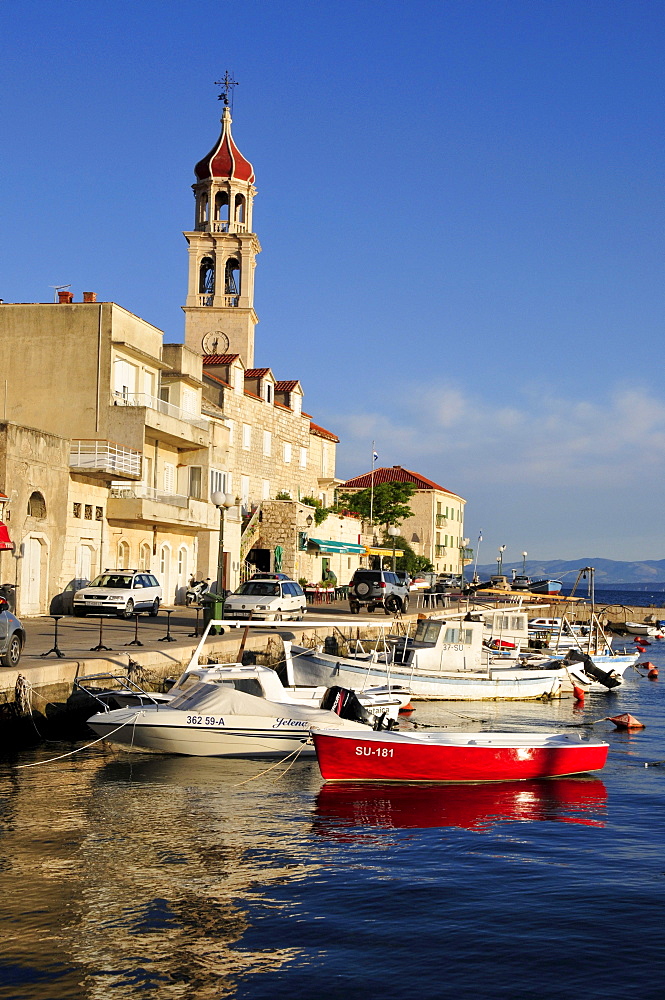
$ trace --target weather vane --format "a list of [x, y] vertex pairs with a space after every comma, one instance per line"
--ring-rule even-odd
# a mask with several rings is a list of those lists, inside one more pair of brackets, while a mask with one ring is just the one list
[[232, 97], [232, 88], [238, 85], [237, 81], [235, 81], [231, 75], [226, 71], [222, 80], [219, 81], [215, 81], [215, 85], [222, 87], [222, 93], [218, 96], [218, 100], [223, 100], [225, 108], [229, 106], [229, 94], [230, 92]]

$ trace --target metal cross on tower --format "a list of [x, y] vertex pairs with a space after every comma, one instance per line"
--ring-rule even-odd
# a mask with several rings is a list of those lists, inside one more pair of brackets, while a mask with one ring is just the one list
[[218, 97], [219, 100], [223, 100], [225, 107], [229, 106], [229, 93], [230, 91], [232, 96], [232, 88], [238, 85], [237, 81], [233, 80], [232, 76], [229, 75], [228, 71], [225, 71], [224, 77], [219, 81], [215, 81], [215, 85], [222, 87], [222, 92]]

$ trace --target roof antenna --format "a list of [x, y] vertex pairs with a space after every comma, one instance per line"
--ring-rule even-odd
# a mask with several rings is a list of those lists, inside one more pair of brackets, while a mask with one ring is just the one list
[[218, 96], [218, 100], [223, 100], [225, 108], [229, 106], [229, 92], [231, 99], [231, 114], [233, 111], [233, 88], [239, 84], [233, 78], [233, 74], [229, 75], [229, 71], [225, 71], [224, 77], [219, 81], [215, 81], [215, 85], [222, 87], [222, 93]]
[[67, 290], [71, 288], [71, 283], [69, 284], [65, 284], [52, 286], [48, 286], [54, 289], [54, 300], [53, 298], [54, 303], [58, 303], [58, 292], [62, 290]]

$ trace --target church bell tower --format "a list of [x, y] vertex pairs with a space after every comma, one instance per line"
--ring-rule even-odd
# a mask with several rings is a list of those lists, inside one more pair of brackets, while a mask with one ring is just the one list
[[261, 249], [257, 236], [252, 231], [253, 200], [256, 193], [253, 166], [238, 150], [231, 133], [232, 120], [228, 99], [229, 88], [234, 85], [227, 75], [222, 83], [224, 105], [221, 134], [214, 147], [195, 167], [195, 218], [193, 231], [183, 233], [188, 243], [189, 262], [187, 299], [185, 307], [185, 345], [203, 355], [240, 354], [246, 369], [254, 367], [254, 330], [258, 320], [254, 307], [254, 273], [257, 255]]

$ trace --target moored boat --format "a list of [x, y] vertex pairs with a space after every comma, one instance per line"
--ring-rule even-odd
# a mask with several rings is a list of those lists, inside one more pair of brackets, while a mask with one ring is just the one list
[[312, 734], [321, 773], [325, 780], [358, 781], [455, 782], [506, 781], [562, 776], [601, 770], [606, 761], [610, 744], [602, 741], [583, 740], [579, 734], [476, 732], [440, 733], [346, 731], [334, 733], [313, 727]]

